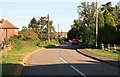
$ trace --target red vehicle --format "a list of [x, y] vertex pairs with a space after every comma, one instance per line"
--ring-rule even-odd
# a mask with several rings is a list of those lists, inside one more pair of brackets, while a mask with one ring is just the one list
[[73, 39], [72, 41], [72, 45], [79, 45], [79, 43], [78, 39]]

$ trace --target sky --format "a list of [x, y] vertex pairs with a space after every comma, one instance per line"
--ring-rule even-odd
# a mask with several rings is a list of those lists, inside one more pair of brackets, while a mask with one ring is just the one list
[[[13, 24], [19, 28], [19, 30], [21, 30], [23, 26], [28, 26], [29, 23], [32, 18], [34, 17], [38, 20], [41, 16], [47, 16], [48, 13], [50, 17], [51, 18], [49, 19], [53, 21], [53, 25], [55, 28], [57, 32], [58, 30], [58, 23], [59, 25], [59, 31], [67, 32], [68, 31], [71, 29], [70, 26], [71, 25], [73, 24], [73, 20], [78, 18], [77, 10], [77, 6], [81, 3], [79, 2], [87, 2], [85, 1], [90, 2], [95, 2], [95, 0], [1, 0], [0, 3], [0, 21], [2, 18], [7, 20], [9, 21]], [[106, 0], [108, 1], [104, 0], [98, 0], [98, 3], [99, 5], [104, 4], [107, 2], [111, 1], [114, 6], [118, 1], [119, 3], [119, 0]]]

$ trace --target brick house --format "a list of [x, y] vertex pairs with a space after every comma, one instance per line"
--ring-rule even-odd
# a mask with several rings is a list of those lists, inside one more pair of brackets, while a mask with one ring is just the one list
[[0, 22], [0, 45], [4, 40], [5, 39], [9, 39], [11, 36], [18, 35], [18, 29], [20, 28], [18, 28], [11, 23], [7, 20], [2, 19]]

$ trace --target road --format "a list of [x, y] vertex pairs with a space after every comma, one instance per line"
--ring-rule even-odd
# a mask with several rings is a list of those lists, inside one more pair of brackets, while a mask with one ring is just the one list
[[77, 48], [77, 46], [73, 46], [69, 44], [70, 45], [65, 45], [57, 46], [49, 48], [49, 47], [38, 52], [34, 54], [29, 58], [27, 66], [25, 66], [23, 70], [22, 75], [82, 75], [83, 77], [87, 77], [87, 75], [118, 75], [118, 68], [109, 64], [107, 64], [103, 62], [98, 61], [82, 55], [80, 53], [76, 52], [75, 48]]

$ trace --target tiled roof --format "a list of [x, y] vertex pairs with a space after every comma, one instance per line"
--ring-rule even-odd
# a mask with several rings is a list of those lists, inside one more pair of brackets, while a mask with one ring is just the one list
[[0, 29], [18, 29], [18, 28], [8, 21], [3, 19], [0, 21]]

